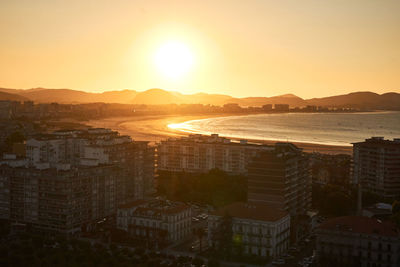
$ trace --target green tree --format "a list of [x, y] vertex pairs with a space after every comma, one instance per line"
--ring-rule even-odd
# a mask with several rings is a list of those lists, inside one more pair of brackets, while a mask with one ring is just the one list
[[395, 200], [392, 205], [392, 213], [395, 214], [400, 212], [400, 201]]

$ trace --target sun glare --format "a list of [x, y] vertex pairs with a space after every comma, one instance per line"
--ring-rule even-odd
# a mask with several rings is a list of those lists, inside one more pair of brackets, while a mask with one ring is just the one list
[[189, 48], [183, 43], [179, 42], [171, 41], [161, 46], [156, 53], [154, 59], [156, 65], [160, 72], [167, 77], [175, 79], [180, 78], [184, 75], [189, 71], [193, 64], [193, 55]]

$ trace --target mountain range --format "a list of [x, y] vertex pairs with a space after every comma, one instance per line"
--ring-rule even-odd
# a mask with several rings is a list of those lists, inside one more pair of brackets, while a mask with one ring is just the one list
[[149, 105], [170, 104], [199, 104], [222, 105], [229, 103], [236, 103], [242, 106], [261, 106], [267, 104], [288, 104], [292, 107], [302, 107], [308, 105], [312, 105], [328, 107], [346, 107], [389, 110], [400, 110], [400, 94], [392, 92], [381, 94], [370, 92], [357, 92], [341, 95], [320, 98], [304, 99], [292, 94], [288, 94], [271, 97], [256, 97], [236, 98], [228, 95], [199, 93], [195, 94], [187, 95], [176, 92], [159, 89], [151, 89], [141, 92], [133, 90], [108, 91], [101, 93], [92, 93], [83, 91], [68, 89], [49, 89], [43, 88], [25, 89], [16, 89], [0, 88], [0, 100], [8, 100], [25, 101], [30, 100], [39, 103], [47, 103], [56, 102], [66, 104], [93, 103], [97, 102], [129, 104], [145, 104]]

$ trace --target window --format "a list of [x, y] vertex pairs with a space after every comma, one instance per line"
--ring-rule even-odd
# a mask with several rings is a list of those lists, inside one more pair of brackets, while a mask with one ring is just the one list
[[391, 251], [391, 244], [388, 244], [387, 246], [387, 250], [390, 251]]

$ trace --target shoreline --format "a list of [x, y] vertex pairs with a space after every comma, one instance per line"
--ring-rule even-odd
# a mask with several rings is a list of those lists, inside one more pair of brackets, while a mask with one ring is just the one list
[[[85, 124], [92, 127], [105, 128], [110, 128], [119, 132], [123, 135], [129, 135], [133, 140], [140, 141], [149, 141], [154, 144], [170, 137], [180, 137], [187, 136], [192, 133], [173, 129], [168, 127], [169, 124], [174, 124], [186, 122], [191, 120], [195, 120], [219, 117], [238, 116], [237, 114], [213, 114], [211, 115], [150, 115], [134, 117], [113, 117], [95, 120], [86, 121]], [[303, 149], [304, 152], [316, 152], [330, 154], [352, 154], [352, 146], [340, 146], [309, 143], [297, 142], [290, 142]], [[270, 145], [283, 141], [275, 140], [246, 139], [251, 143], [256, 143]], [[236, 141], [242, 139], [226, 136], [226, 137]]]

